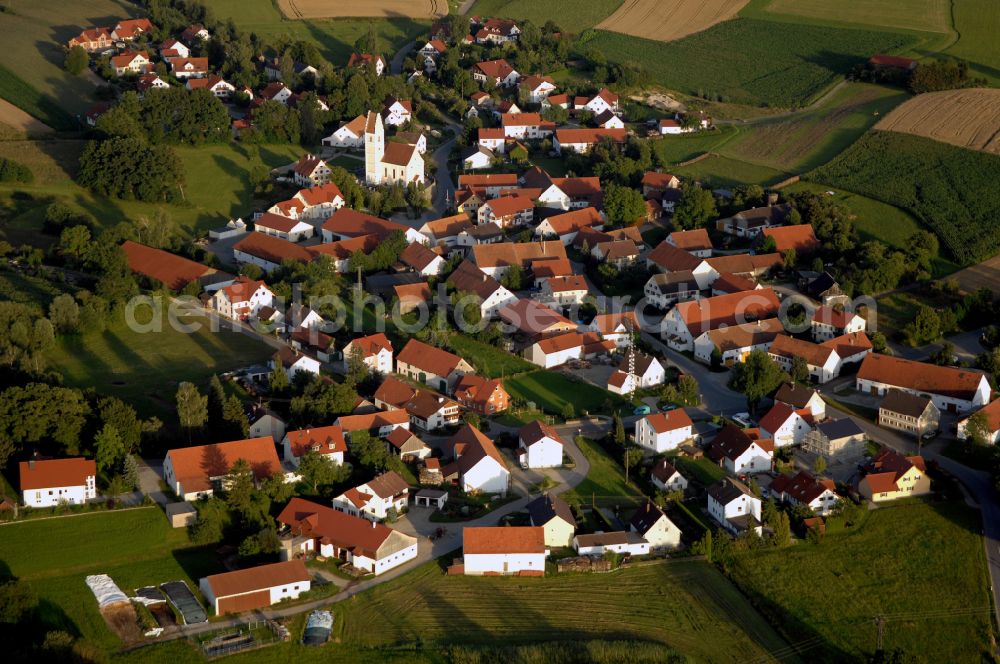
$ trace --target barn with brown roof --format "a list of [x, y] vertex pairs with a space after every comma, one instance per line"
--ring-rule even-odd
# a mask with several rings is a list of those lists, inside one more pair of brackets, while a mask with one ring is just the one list
[[299, 595], [311, 589], [311, 577], [302, 560], [291, 560], [269, 564], [203, 577], [198, 586], [217, 617], [232, 613], [241, 613], [267, 607], [284, 600], [296, 599]]

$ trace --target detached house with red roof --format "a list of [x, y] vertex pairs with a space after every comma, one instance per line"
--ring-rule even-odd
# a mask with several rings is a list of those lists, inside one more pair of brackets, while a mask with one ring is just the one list
[[514, 21], [508, 19], [490, 18], [485, 22], [475, 34], [475, 42], [478, 44], [502, 44], [517, 41], [521, 31]]
[[399, 516], [406, 511], [409, 494], [409, 486], [397, 472], [390, 471], [382, 474], [369, 481], [348, 490], [332, 499], [332, 505], [334, 509], [356, 517], [360, 517], [375, 522], [381, 522], [394, 512]]
[[816, 478], [806, 471], [801, 471], [795, 475], [781, 475], [773, 480], [768, 489], [769, 495], [779, 501], [793, 506], [804, 505], [818, 515], [824, 516], [833, 512], [836, 508], [840, 500], [836, 492], [835, 484], [832, 480]]
[[465, 374], [459, 378], [454, 387], [454, 397], [465, 408], [482, 415], [490, 415], [505, 411], [510, 406], [510, 396], [500, 379], [489, 379], [473, 374]]
[[359, 354], [362, 361], [369, 370], [383, 374], [391, 373], [393, 368], [393, 347], [387, 336], [383, 332], [371, 335], [353, 339], [343, 348], [345, 370], [354, 355]]
[[33, 459], [19, 463], [20, 490], [22, 502], [25, 506], [34, 508], [55, 506], [61, 503], [72, 504], [83, 504], [90, 500], [97, 498], [96, 485], [96, 461], [81, 458], [49, 459], [47, 460]]
[[555, 80], [548, 76], [544, 76], [530, 75], [521, 80], [519, 84], [519, 89], [523, 91], [528, 97], [530, 103], [540, 103], [549, 96], [556, 90]]
[[130, 41], [135, 39], [144, 34], [148, 34], [154, 30], [154, 26], [148, 18], [140, 18], [136, 19], [128, 19], [120, 21], [115, 25], [111, 33], [111, 37], [115, 40]]
[[88, 52], [100, 51], [112, 48], [113, 44], [113, 39], [111, 35], [111, 29], [107, 27], [100, 27], [96, 28], [83, 30], [79, 35], [68, 40], [67, 47], [69, 50], [79, 45]]
[[417, 538], [362, 518], [351, 516], [343, 512], [296, 497], [291, 500], [276, 519], [282, 527], [282, 556], [287, 557], [315, 554], [344, 561], [355, 568], [378, 575], [417, 558]]
[[768, 350], [768, 356], [784, 370], [790, 372], [796, 358], [800, 358], [805, 361], [811, 379], [818, 384], [824, 384], [839, 376], [842, 362], [836, 349], [797, 339], [780, 333], [773, 340]]
[[133, 74], [143, 74], [151, 70], [152, 64], [146, 51], [128, 51], [128, 50], [111, 58], [111, 65], [114, 69], [117, 76]]
[[483, 84], [490, 80], [498, 87], [511, 87], [517, 84], [520, 77], [517, 71], [504, 59], [479, 62], [473, 66], [471, 72], [473, 79]]
[[193, 78], [203, 78], [208, 76], [209, 67], [208, 58], [204, 57], [183, 58], [177, 57], [170, 60], [171, 72], [177, 79], [182, 80]]
[[920, 456], [905, 456], [889, 448], [882, 448], [863, 468], [864, 475], [858, 483], [858, 491], [866, 499], [872, 502], [884, 502], [909, 497], [929, 494], [931, 490], [931, 480], [927, 475], [924, 459]]
[[254, 221], [254, 228], [258, 232], [292, 242], [297, 242], [303, 239], [307, 239], [313, 236], [314, 230], [313, 225], [300, 220], [270, 212], [266, 212]]
[[351, 53], [347, 66], [349, 68], [372, 68], [377, 76], [381, 76], [385, 70], [386, 64], [384, 58], [380, 55], [375, 55], [367, 53]]
[[760, 421], [759, 426], [762, 437], [772, 439], [777, 447], [799, 444], [803, 442], [807, 434], [812, 431], [813, 417], [809, 408], [795, 409], [778, 401]]
[[572, 360], [588, 359], [603, 355], [609, 355], [615, 351], [616, 347], [614, 341], [603, 339], [595, 332], [577, 332], [573, 331], [559, 334], [541, 339], [525, 349], [523, 354], [526, 359], [535, 364], [544, 368], [550, 368], [562, 365]]
[[856, 390], [875, 396], [883, 396], [890, 390], [894, 388], [919, 396], [928, 396], [941, 412], [966, 413], [983, 406], [990, 401], [991, 388], [985, 374], [975, 370], [933, 365], [874, 353], [866, 356], [862, 362], [856, 377]]
[[607, 88], [602, 88], [598, 93], [591, 98], [577, 97], [574, 103], [577, 110], [584, 110], [588, 111], [596, 116], [608, 111], [615, 113], [619, 112], [619, 96], [613, 93]]
[[367, 120], [365, 115], [360, 115], [350, 121], [344, 123], [328, 137], [323, 138], [321, 142], [323, 146], [350, 149], [356, 149], [364, 147], [364, 138], [365, 128]]
[[770, 471], [772, 467], [774, 444], [773, 440], [761, 438], [759, 430], [753, 429], [744, 430], [728, 423], [722, 428], [713, 441], [708, 453], [709, 458], [715, 461], [733, 475], [753, 474]]
[[844, 335], [862, 332], [866, 330], [866, 320], [858, 314], [841, 309], [837, 309], [824, 305], [816, 309], [810, 322], [813, 338], [817, 343], [827, 341]]
[[640, 419], [636, 422], [634, 435], [636, 444], [657, 454], [661, 454], [674, 449], [693, 437], [693, 422], [683, 409], [679, 408], [667, 412], [651, 414]]
[[441, 470], [445, 478], [455, 480], [462, 491], [506, 495], [510, 486], [510, 474], [504, 459], [491, 439], [476, 428], [466, 424], [445, 443], [445, 449], [451, 451], [452, 461]]
[[347, 448], [343, 431], [340, 426], [331, 425], [327, 426], [288, 431], [282, 439], [283, 459], [286, 463], [297, 468], [301, 459], [305, 454], [311, 451], [324, 456], [336, 465], [344, 464], [344, 459]]
[[308, 187], [329, 184], [331, 171], [323, 159], [315, 155], [309, 154], [304, 154], [296, 163], [293, 167], [293, 179], [298, 186]]
[[813, 253], [819, 249], [820, 244], [815, 235], [811, 224], [793, 225], [764, 228], [762, 234], [765, 240], [770, 239], [774, 241], [776, 251], [784, 255], [790, 250], [794, 250], [799, 258]]
[[396, 372], [415, 381], [423, 383], [444, 393], [450, 393], [461, 376], [475, 372], [474, 368], [464, 359], [447, 351], [427, 344], [416, 339], [410, 339], [396, 357]]
[[221, 316], [233, 320], [245, 320], [250, 317], [258, 314], [261, 308], [273, 306], [274, 295], [263, 281], [252, 280], [244, 276], [240, 276], [231, 284], [216, 291], [209, 300], [211, 308]]
[[[992, 402], [978, 411], [986, 418], [987, 432], [987, 442], [995, 444], [1000, 443], [1000, 399], [997, 399]], [[957, 429], [957, 437], [961, 440], [967, 440], [969, 436], [967, 427], [968, 427], [969, 418], [965, 418], [958, 422]]]
[[596, 145], [602, 141], [609, 141], [621, 147], [626, 143], [627, 129], [577, 128], [557, 129], [553, 143], [554, 150], [560, 154], [564, 152], [575, 153], [587, 153]]
[[235, 614], [264, 608], [288, 599], [295, 599], [311, 589], [311, 576], [302, 560], [289, 561], [267, 564], [208, 576], [200, 579], [199, 588], [216, 616]]
[[477, 576], [497, 576], [504, 575], [527, 576], [544, 576], [545, 568], [545, 560], [548, 553], [545, 542], [544, 528], [537, 526], [516, 526], [514, 527], [467, 527], [463, 529], [463, 557], [459, 567], [463, 574]]
[[726, 326], [738, 325], [764, 319], [775, 317], [780, 309], [780, 303], [773, 288], [756, 290], [718, 296], [679, 303], [667, 313], [663, 320], [662, 335], [667, 341], [670, 347], [680, 351], [692, 351], [694, 346], [694, 340], [704, 332]]
[[711, 258], [714, 247], [706, 229], [701, 228], [692, 230], [671, 232], [666, 239], [667, 244], [690, 253], [693, 256], [701, 258]]
[[401, 100], [391, 96], [386, 98], [383, 107], [382, 115], [385, 125], [392, 126], [401, 126], [411, 121], [413, 112], [412, 101], [408, 100]]
[[564, 443], [560, 435], [550, 426], [537, 420], [522, 427], [518, 433], [518, 440], [519, 446], [517, 450], [519, 462], [523, 468], [532, 469], [561, 467], [563, 463], [563, 455]]
[[247, 461], [255, 479], [259, 481], [282, 472], [282, 466], [275, 450], [275, 442], [271, 435], [257, 438], [168, 450], [163, 465], [163, 479], [174, 493], [185, 501], [212, 495], [215, 490], [225, 488], [229, 481], [232, 467], [239, 460]]
[[213, 74], [205, 78], [188, 78], [185, 86], [188, 90], [205, 89], [209, 90], [215, 97], [222, 99], [229, 99], [236, 91], [236, 87], [217, 75]]

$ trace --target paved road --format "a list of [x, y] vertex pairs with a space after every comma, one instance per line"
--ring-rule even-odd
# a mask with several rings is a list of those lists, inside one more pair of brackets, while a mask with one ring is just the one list
[[650, 333], [642, 332], [641, 339], [660, 352], [667, 360], [669, 365], [673, 365], [686, 374], [694, 376], [699, 382], [704, 410], [711, 414], [718, 414], [722, 413], [731, 414], [746, 410], [746, 399], [743, 395], [729, 389], [727, 385], [730, 376], [730, 372], [710, 372], [706, 366], [671, 349], [664, 343]]
[[402, 73], [402, 66], [405, 59], [416, 46], [415, 42], [411, 41], [402, 47], [392, 58], [390, 64], [390, 70], [391, 74], [397, 75]]

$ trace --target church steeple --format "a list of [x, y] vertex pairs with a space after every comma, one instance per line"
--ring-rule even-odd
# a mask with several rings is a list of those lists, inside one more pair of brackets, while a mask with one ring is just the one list
[[384, 129], [381, 114], [374, 111], [369, 111], [366, 118], [365, 137], [365, 152], [366, 182], [371, 185], [381, 184], [381, 165], [385, 151], [385, 142]]

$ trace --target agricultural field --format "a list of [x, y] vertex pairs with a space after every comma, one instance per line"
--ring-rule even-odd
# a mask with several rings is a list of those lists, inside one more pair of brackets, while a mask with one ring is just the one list
[[597, 26], [597, 28], [658, 41], [672, 41], [707, 29], [734, 16], [747, 4], [748, 0], [626, 0], [619, 9]]
[[620, 396], [585, 382], [574, 380], [561, 373], [547, 370], [538, 370], [525, 374], [504, 380], [504, 386], [513, 398], [535, 403], [538, 408], [554, 415], [562, 416], [564, 408], [568, 405], [573, 409], [574, 416], [579, 416], [585, 411], [589, 412], [608, 411], [605, 407], [609, 402], [612, 409], [625, 407], [628, 403]]
[[547, 0], [543, 3], [536, 0], [477, 0], [468, 13], [469, 16], [499, 17], [528, 20], [540, 27], [547, 21], [551, 20], [563, 30], [573, 33], [578, 33], [595, 26], [618, 9], [623, 0], [588, 0], [584, 3], [577, 0]]
[[745, 184], [772, 185], [788, 178], [790, 173], [765, 166], [742, 161], [725, 156], [713, 155], [689, 165], [672, 169], [674, 174], [699, 180], [705, 185], [711, 188], [725, 188]]
[[0, 14], [0, 32], [5, 38], [3, 65], [0, 69], [0, 96], [57, 130], [76, 128], [75, 115], [86, 111], [95, 101], [93, 93], [98, 81], [89, 71], [74, 77], [63, 69], [65, 42], [85, 28], [111, 24], [120, 19], [137, 15], [138, 7], [123, 0], [75, 0], [71, 2], [55, 2], [17, 3]]
[[675, 136], [664, 136], [651, 142], [652, 149], [667, 163], [675, 164], [687, 161], [707, 152], [715, 152], [742, 133], [741, 129], [733, 125], [721, 125], [710, 131], [700, 132]]
[[879, 52], [896, 52], [916, 43], [919, 39], [915, 35], [874, 30], [825, 27], [742, 18], [738, 18], [670, 43], [647, 40], [606, 31], [597, 31], [585, 45], [604, 51], [610, 60], [644, 69], [654, 82], [682, 93], [712, 98], [732, 103], [783, 108], [805, 107], [856, 64]]
[[994, 292], [1000, 292], [1000, 254], [981, 263], [964, 269], [954, 274], [953, 277], [963, 291], [970, 293], [982, 288], [987, 288]]
[[[173, 329], [164, 311], [161, 331], [142, 332], [131, 329], [122, 312], [118, 312], [105, 331], [61, 337], [48, 356], [51, 365], [61, 371], [67, 385], [83, 388], [94, 387], [101, 393], [116, 396], [132, 404], [143, 417], [155, 415], [166, 421], [172, 421], [177, 385], [181, 380], [204, 383], [214, 374], [265, 362], [273, 355], [273, 349], [245, 335], [233, 332], [224, 326], [219, 332], [211, 332], [206, 316], [179, 316], [181, 323], [201, 323], [201, 329], [190, 334]], [[134, 317], [141, 323], [149, 323], [152, 315], [147, 307], [142, 307]]]
[[0, 559], [9, 567], [11, 574], [27, 581], [39, 597], [44, 621], [50, 629], [59, 629], [82, 637], [107, 651], [119, 649], [121, 642], [108, 628], [100, 614], [96, 600], [83, 579], [89, 574], [106, 573], [126, 592], [142, 586], [183, 579], [197, 592], [197, 580], [202, 576], [220, 571], [219, 562], [211, 551], [191, 547], [185, 530], [170, 528], [161, 510], [157, 506], [116, 512], [98, 512], [64, 518], [28, 521], [3, 526], [0, 541]]
[[923, 94], [910, 99], [874, 125], [876, 129], [917, 135], [969, 149], [1000, 155], [1000, 90], [983, 88], [955, 90]]
[[401, 16], [416, 18], [438, 18], [448, 14], [448, 5], [446, 0], [350, 0], [332, 3], [327, 0], [277, 0], [277, 4], [281, 12], [286, 18], [295, 19], [358, 17], [376, 17], [383, 18]]
[[951, 2], [947, 0], [867, 0], [847, 2], [836, 2], [829, 0], [771, 0], [763, 6], [763, 11], [758, 11], [758, 15], [773, 13], [795, 16], [820, 22], [849, 23], [898, 29], [946, 33], [951, 31]]
[[995, 222], [995, 211], [1000, 208], [1000, 194], [995, 185], [1000, 179], [1000, 156], [964, 149], [922, 137], [894, 132], [871, 131], [847, 150], [825, 166], [809, 174], [811, 180], [849, 190], [907, 210], [934, 232], [958, 263], [969, 264], [983, 260], [1000, 251], [1000, 231]]
[[[900, 650], [904, 656], [931, 662], [978, 662], [989, 658], [993, 630], [979, 515], [961, 503], [907, 502], [873, 511], [859, 527], [828, 534], [820, 545], [802, 544], [779, 550], [764, 550], [739, 557], [731, 567], [732, 579], [792, 642], [818, 638], [824, 645], [809, 650], [810, 659], [824, 662], [861, 661], [876, 650], [875, 616], [885, 616], [884, 647], [889, 652]], [[919, 592], [913, 589], [918, 578]]]
[[1000, 41], [997, 37], [997, 26], [1000, 22], [1000, 4], [992, 0], [954, 0], [953, 7], [955, 29], [959, 35], [959, 40], [947, 49], [946, 54], [968, 60], [974, 75], [986, 77], [993, 86], [1000, 84]]
[[786, 119], [778, 119], [741, 127], [739, 136], [719, 148], [720, 154], [786, 171], [800, 173], [816, 168], [829, 161], [849, 146], [882, 117], [908, 97], [904, 92], [890, 88], [862, 83], [844, 83], [818, 107]]
[[32, 137], [41, 136], [52, 133], [53, 129], [21, 108], [4, 99], [0, 99], [0, 123], [14, 131], [17, 137]]
[[[589, 639], [619, 639], [661, 643], [698, 661], [733, 661], [767, 657], [767, 652], [785, 648], [785, 644], [719, 572], [704, 562], [679, 561], [618, 571], [611, 574], [567, 574], [530, 579], [452, 576], [443, 575], [438, 564], [429, 564], [357, 596], [345, 605], [341, 641], [348, 644], [372, 647], [411, 644], [440, 645], [458, 642], [488, 645], [510, 645], [554, 641], [581, 641]], [[585, 615], [572, 607], [586, 607]]]

